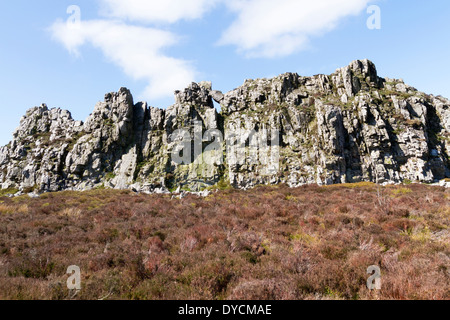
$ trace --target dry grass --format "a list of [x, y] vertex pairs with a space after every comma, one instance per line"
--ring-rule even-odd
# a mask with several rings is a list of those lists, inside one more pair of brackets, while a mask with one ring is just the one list
[[28, 213], [28, 207], [26, 204], [18, 206], [14, 205], [6, 205], [2, 203], [0, 203], [0, 215], [17, 214], [24, 214]]
[[[44, 195], [37, 199], [21, 198], [0, 198], [0, 299], [68, 299], [66, 268], [71, 265], [79, 265], [82, 271], [82, 289], [74, 299], [378, 299], [450, 299], [449, 219], [450, 215], [449, 190], [421, 185], [379, 188], [371, 183], [325, 187], [309, 186], [293, 189], [283, 186], [258, 188], [248, 191], [225, 190], [203, 199], [193, 196], [181, 199], [158, 195], [137, 195], [124, 191], [100, 190], [88, 192], [66, 192]], [[367, 267], [378, 264], [382, 271], [382, 291], [372, 292], [366, 288]]]

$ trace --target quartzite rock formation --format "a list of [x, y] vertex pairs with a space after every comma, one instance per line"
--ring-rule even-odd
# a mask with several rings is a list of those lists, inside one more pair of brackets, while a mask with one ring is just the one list
[[[72, 119], [70, 112], [59, 109], [49, 109], [44, 105], [28, 110], [8, 145], [0, 148], [0, 188], [27, 192], [36, 191], [83, 190], [102, 187], [123, 189], [134, 188], [140, 191], [188, 190], [197, 191], [220, 182], [243, 188], [264, 184], [288, 183], [291, 187], [308, 183], [329, 184], [366, 181], [382, 183], [413, 181], [433, 183], [450, 177], [449, 163], [450, 139], [450, 100], [425, 94], [407, 85], [403, 81], [378, 77], [375, 65], [367, 60], [354, 62], [330, 75], [303, 77], [293, 73], [287, 73], [272, 79], [247, 80], [242, 86], [226, 94], [212, 90], [210, 82], [194, 83], [183, 91], [175, 93], [175, 104], [165, 110], [150, 107], [144, 102], [134, 103], [130, 91], [122, 87], [117, 93], [106, 94], [104, 102], [96, 104], [94, 111], [84, 123]], [[170, 138], [175, 129], [192, 128], [197, 120], [202, 124], [204, 130], [217, 129], [224, 133], [225, 138], [248, 135], [249, 130], [265, 128], [280, 130], [280, 167], [278, 172], [267, 175], [266, 164], [255, 164], [250, 154], [244, 154], [239, 164], [230, 164], [226, 158], [212, 166], [201, 164], [177, 165], [170, 156], [177, 143]], [[221, 105], [221, 113], [215, 110], [213, 99]], [[260, 139], [268, 139], [261, 133]]]

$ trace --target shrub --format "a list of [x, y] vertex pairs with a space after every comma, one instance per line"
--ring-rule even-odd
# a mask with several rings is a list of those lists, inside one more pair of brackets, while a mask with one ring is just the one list
[[[190, 195], [180, 200], [163, 195], [135, 195], [127, 191], [101, 190], [44, 194], [35, 200], [28, 197], [1, 198], [0, 205], [0, 267], [0, 299], [68, 299], [69, 293], [65, 288], [67, 266], [74, 265], [81, 266], [83, 290], [73, 299], [358, 299], [450, 299], [447, 255], [449, 242], [447, 229], [450, 210], [446, 188], [421, 185], [379, 187], [364, 183], [322, 187], [314, 185], [291, 189], [286, 186], [262, 186], [248, 191], [223, 190], [204, 198]], [[366, 289], [368, 265], [380, 265], [383, 275], [383, 289], [375, 295]]]

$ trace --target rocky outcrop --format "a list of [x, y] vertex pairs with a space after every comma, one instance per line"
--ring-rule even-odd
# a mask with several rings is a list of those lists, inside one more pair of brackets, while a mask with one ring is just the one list
[[[11, 142], [0, 150], [0, 184], [2, 189], [16, 189], [22, 192], [40, 191], [81, 190], [96, 188], [133, 188], [140, 191], [161, 192], [172, 189], [199, 191], [209, 186], [228, 183], [236, 187], [246, 188], [261, 184], [288, 183], [291, 187], [309, 183], [328, 184], [367, 181], [382, 183], [412, 181], [431, 183], [449, 178], [450, 122], [449, 100], [422, 93], [399, 80], [379, 78], [374, 63], [367, 60], [354, 62], [330, 75], [303, 77], [289, 72], [272, 79], [247, 80], [242, 86], [228, 93], [213, 90], [210, 82], [194, 83], [184, 90], [175, 92], [175, 104], [164, 110], [151, 107], [144, 102], [135, 103], [129, 90], [122, 88], [116, 93], [107, 94], [104, 101], [96, 105], [94, 111], [84, 123], [72, 119], [70, 112], [59, 109], [48, 109], [46, 105], [30, 109], [21, 120]], [[183, 155], [184, 162], [174, 161], [174, 155]], [[222, 106], [220, 114], [214, 106], [213, 99]], [[197, 139], [199, 144], [185, 142]], [[216, 149], [209, 147], [215, 142]]]

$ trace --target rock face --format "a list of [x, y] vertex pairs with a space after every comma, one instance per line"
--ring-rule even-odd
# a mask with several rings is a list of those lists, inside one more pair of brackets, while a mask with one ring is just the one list
[[[302, 77], [290, 72], [272, 79], [246, 80], [244, 85], [226, 94], [212, 89], [211, 82], [194, 83], [184, 90], [175, 92], [175, 104], [164, 110], [150, 107], [144, 102], [134, 103], [130, 91], [122, 87], [117, 93], [106, 94], [104, 102], [96, 104], [94, 111], [84, 123], [72, 119], [70, 112], [59, 109], [49, 109], [44, 105], [28, 110], [8, 145], [0, 148], [0, 185], [2, 189], [15, 189], [25, 192], [37, 191], [82, 190], [102, 187], [157, 192], [174, 189], [196, 191], [221, 183], [229, 183], [235, 187], [246, 188], [261, 184], [288, 183], [291, 187], [309, 183], [328, 184], [367, 181], [382, 183], [412, 181], [431, 183], [450, 177], [449, 157], [450, 145], [450, 101], [445, 98], [424, 94], [398, 80], [379, 78], [374, 63], [367, 60], [353, 62], [329, 76]], [[188, 144], [184, 150], [179, 150], [183, 138], [199, 139], [200, 146]], [[191, 161], [181, 163], [174, 160], [174, 154], [189, 154]], [[213, 100], [219, 103], [222, 109], [220, 113], [214, 107]], [[252, 147], [254, 141], [260, 147], [256, 153]], [[216, 149], [207, 148], [214, 141]]]

